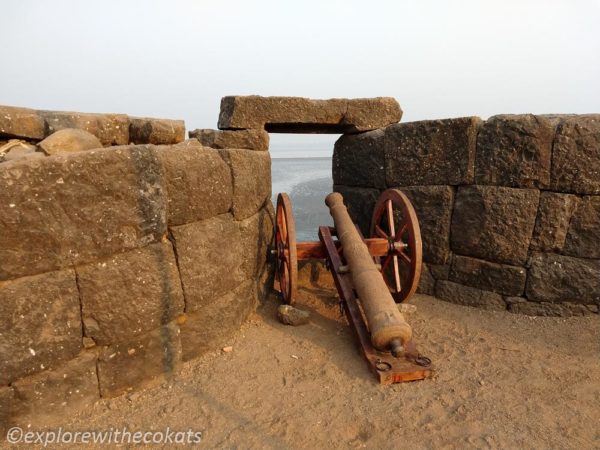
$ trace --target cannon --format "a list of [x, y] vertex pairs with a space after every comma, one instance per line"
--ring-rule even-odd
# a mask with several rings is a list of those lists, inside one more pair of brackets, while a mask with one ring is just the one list
[[287, 194], [281, 193], [277, 197], [275, 240], [276, 278], [283, 301], [292, 305], [297, 299], [298, 260], [322, 259], [332, 274], [340, 300], [340, 305], [354, 331], [367, 364], [382, 385], [423, 379], [432, 375], [433, 371], [430, 359], [421, 355], [417, 350], [414, 342], [412, 329], [398, 309], [398, 303], [408, 302], [418, 286], [422, 260], [422, 248], [420, 230], [416, 214], [408, 198], [400, 190], [388, 189], [382, 193], [376, 203], [372, 217], [369, 238], [365, 238], [348, 213], [341, 194], [331, 192], [325, 200], [334, 221], [334, 227], [320, 226], [318, 230], [319, 241], [309, 242], [296, 242], [295, 224], [290, 200]]

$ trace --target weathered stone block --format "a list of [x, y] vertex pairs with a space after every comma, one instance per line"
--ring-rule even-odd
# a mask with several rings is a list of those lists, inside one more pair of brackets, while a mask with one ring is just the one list
[[48, 370], [26, 378], [16, 381], [13, 385], [15, 392], [15, 422], [24, 425], [30, 424], [39, 426], [60, 425], [71, 414], [83, 408], [92, 406], [99, 398], [98, 380], [96, 372], [96, 355], [92, 353], [83, 353], [76, 358], [53, 370]]
[[539, 205], [536, 222], [531, 242], [530, 249], [536, 251], [560, 252], [563, 248], [572, 215], [579, 202], [579, 198], [574, 195], [549, 192], [543, 191], [540, 195]]
[[575, 303], [589, 304], [600, 303], [600, 260], [583, 259], [548, 253], [534, 253], [531, 258], [526, 288], [526, 295], [528, 299], [534, 301], [559, 302], [563, 301]]
[[[561, 317], [584, 316], [594, 314], [593, 309], [593, 305], [587, 305], [568, 303], [555, 303], [522, 301], [524, 302], [515, 302], [509, 303], [508, 311], [518, 314], [523, 314], [531, 316], [550, 316]], [[506, 298], [508, 303], [510, 298]]]
[[516, 265], [524, 265], [527, 258], [528, 250], [535, 222], [537, 209], [539, 201], [539, 191], [534, 189], [521, 189], [491, 186], [465, 186], [459, 188], [456, 197], [451, 228], [451, 247], [453, 251], [459, 254], [478, 257], [482, 259]]
[[349, 186], [359, 186], [377, 188], [386, 188], [385, 173], [384, 144], [384, 130], [380, 129], [368, 132], [352, 135], [343, 135], [335, 142], [332, 164], [333, 180], [334, 184]]
[[0, 106], [0, 137], [12, 137], [36, 140], [42, 140], [45, 136], [45, 124], [43, 118], [34, 110], [25, 108], [6, 106]]
[[47, 136], [59, 130], [67, 128], [74, 128], [86, 130], [97, 137], [101, 142], [103, 146], [118, 145], [125, 145], [129, 144], [129, 119], [127, 115], [121, 114], [104, 114], [56, 111], [40, 111], [37, 113], [44, 118]]
[[552, 146], [555, 128], [550, 120], [543, 117], [530, 114], [522, 115], [498, 115], [490, 118], [483, 124], [477, 139], [477, 148], [475, 178], [477, 184], [501, 185], [514, 187], [537, 188], [547, 187], [550, 182], [550, 177]]
[[294, 133], [349, 133], [365, 131], [384, 127], [400, 120], [402, 113], [399, 105], [395, 99], [387, 97], [382, 97], [363, 99], [340, 99], [318, 100], [296, 97], [227, 96], [222, 98], [218, 125], [218, 129], [264, 129], [271, 132]]
[[102, 145], [98, 138], [92, 134], [84, 130], [78, 129], [62, 129], [52, 134], [39, 143], [39, 147], [48, 155], [53, 155], [63, 153], [69, 153], [93, 149], [102, 148]]
[[523, 294], [527, 275], [525, 268], [491, 262], [473, 258], [458, 255], [454, 255], [449, 276], [450, 281], [509, 296], [517, 296]]
[[434, 264], [428, 263], [427, 266], [431, 274], [435, 280], [448, 280], [450, 271], [451, 263], [453, 256], [451, 254], [447, 263], [445, 264]]
[[417, 288], [417, 292], [422, 294], [431, 295], [435, 295], [435, 285], [436, 281], [430, 272], [428, 266], [423, 262], [421, 273], [419, 284]]
[[422, 121], [397, 124], [387, 127], [385, 131], [385, 159], [386, 181], [388, 187], [419, 185], [454, 185], [467, 184], [473, 181], [477, 133], [481, 123], [481, 119], [473, 117], [440, 120]]
[[600, 258], [600, 196], [584, 196], [574, 213], [568, 229], [564, 249], [564, 253], [568, 255], [589, 258]]
[[0, 165], [0, 273], [0, 281], [84, 263], [160, 240], [166, 231], [166, 198], [161, 182], [160, 164], [151, 148], [141, 146], [104, 149], [38, 159], [12, 162]]
[[155, 144], [159, 145], [164, 144], [176, 144], [184, 141], [185, 137], [185, 124], [183, 120], [160, 119], [152, 118], [129, 117], [130, 122], [129, 127], [129, 141], [138, 144]]
[[449, 302], [468, 306], [472, 306], [492, 310], [506, 310], [506, 304], [500, 294], [483, 290], [444, 280], [438, 280], [436, 283], [436, 297]]
[[181, 327], [182, 359], [188, 361], [210, 350], [214, 350], [227, 343], [227, 341], [246, 319], [256, 305], [256, 294], [253, 280], [246, 280], [229, 292], [204, 304], [201, 309], [196, 312], [186, 315]]
[[600, 144], [600, 114], [591, 114], [570, 117], [561, 122], [558, 127], [553, 147], [551, 186], [551, 190], [595, 195], [600, 194]]
[[273, 239], [274, 227], [274, 217], [272, 208], [263, 208], [252, 217], [236, 223], [240, 231], [241, 240], [237, 251], [238, 257], [242, 259], [241, 269], [243, 274], [243, 279], [256, 279], [260, 275], [264, 268]]
[[156, 152], [160, 163], [162, 182], [166, 189], [167, 197], [167, 216], [169, 225], [179, 225], [205, 219], [228, 212], [232, 206], [233, 188], [230, 168], [223, 160], [217, 151], [202, 147], [197, 141], [191, 140], [174, 146], [157, 148]]
[[0, 282], [0, 385], [4, 385], [24, 376], [32, 374], [57, 365], [72, 358], [79, 353], [82, 343], [80, 309], [75, 273], [71, 270], [64, 270], [4, 282]]
[[449, 258], [450, 252], [449, 238], [454, 198], [454, 189], [450, 186], [412, 186], [398, 188], [407, 195], [417, 214], [420, 228], [423, 246], [423, 260], [429, 263], [440, 264], [445, 264]]
[[189, 132], [189, 137], [197, 139], [202, 145], [217, 149], [233, 149], [268, 150], [269, 146], [269, 134], [265, 131], [261, 129], [235, 130], [197, 129]]
[[100, 391], [102, 397], [114, 397], [131, 390], [141, 388], [143, 382], [158, 377], [171, 377], [177, 371], [181, 361], [181, 350], [180, 329], [176, 324], [170, 323], [128, 342], [119, 344], [106, 348], [99, 357], [97, 368]]
[[232, 210], [236, 220], [242, 220], [255, 214], [271, 196], [271, 162], [269, 153], [238, 149], [232, 149], [228, 150], [220, 150], [221, 155], [231, 168], [233, 184], [233, 203]]
[[167, 241], [150, 245], [146, 247], [115, 255], [109, 259], [77, 268], [78, 285], [80, 290], [85, 336], [92, 338], [98, 345], [108, 345], [125, 341], [168, 323], [184, 311], [184, 300], [176, 261], [171, 243]]
[[198, 311], [215, 299], [225, 294], [238, 285], [245, 279], [244, 269], [248, 269], [248, 264], [244, 265], [244, 260], [241, 256], [241, 247], [242, 237], [239, 224], [235, 222], [230, 214], [226, 214], [217, 217], [194, 223], [171, 228], [174, 241], [186, 303], [186, 312]]
[[380, 194], [380, 190], [367, 188], [333, 185], [334, 192], [338, 192], [342, 195], [349, 214], [352, 219], [359, 227], [365, 237], [370, 237], [370, 229], [373, 210], [376, 202]]

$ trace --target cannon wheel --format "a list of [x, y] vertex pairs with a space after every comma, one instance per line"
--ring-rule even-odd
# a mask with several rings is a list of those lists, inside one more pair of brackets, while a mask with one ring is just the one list
[[293, 304], [295, 300], [297, 288], [297, 264], [296, 241], [296, 234], [294, 218], [292, 212], [291, 201], [286, 193], [278, 194], [276, 210], [276, 231], [275, 235], [276, 255], [277, 259], [276, 264], [276, 275], [279, 282], [280, 291], [284, 302], [288, 304]]
[[370, 232], [372, 237], [387, 239], [389, 243], [389, 247], [387, 256], [376, 258], [380, 259], [382, 275], [388, 286], [396, 303], [405, 302], [416, 291], [420, 278], [422, 259], [422, 246], [420, 230], [416, 213], [411, 203], [404, 193], [396, 189], [388, 189], [381, 194], [375, 206], [372, 218]]

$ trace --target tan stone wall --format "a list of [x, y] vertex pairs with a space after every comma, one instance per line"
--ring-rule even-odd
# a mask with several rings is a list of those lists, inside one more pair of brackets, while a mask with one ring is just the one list
[[[266, 289], [270, 275], [266, 259], [273, 228], [269, 153], [249, 150], [211, 149], [193, 139], [173, 145], [123, 145], [66, 154], [0, 163], [0, 425], [27, 424], [43, 419], [45, 423], [103, 397], [118, 396], [152, 379], [168, 377], [176, 372], [181, 362], [220, 346], [244, 321]], [[138, 127], [136, 139], [170, 140], [164, 127], [147, 125], [142, 118], [130, 123]], [[66, 118], [60, 114], [39, 116], [33, 111], [24, 120], [55, 120], [58, 127]], [[46, 128], [36, 122], [29, 125], [33, 139], [43, 139]], [[123, 138], [111, 143], [128, 143], [130, 138]], [[19, 135], [14, 125], [9, 133]], [[70, 118], [70, 126], [79, 119]]]
[[424, 262], [420, 290], [451, 302], [533, 315], [577, 315], [597, 313], [600, 302], [600, 115], [496, 115], [484, 122], [475, 117], [393, 124], [377, 130], [355, 135], [344, 135], [336, 142], [333, 160], [334, 189], [342, 193], [355, 220], [367, 235], [373, 206], [380, 192], [387, 188], [397, 188], [405, 192], [414, 204], [421, 226]]

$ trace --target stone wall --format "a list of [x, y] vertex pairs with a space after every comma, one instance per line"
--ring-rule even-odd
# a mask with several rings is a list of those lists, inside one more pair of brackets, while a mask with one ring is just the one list
[[372, 210], [377, 196], [385, 188], [399, 188], [409, 196], [419, 216], [423, 241], [424, 263], [420, 291], [450, 301], [467, 305], [534, 315], [577, 315], [597, 313], [600, 300], [600, 115], [529, 115], [496, 115], [485, 122], [475, 117], [393, 124], [381, 129], [355, 135], [344, 135], [336, 142], [333, 160], [334, 189], [342, 193], [354, 218], [367, 235]]
[[[133, 118], [123, 115], [90, 115], [74, 113], [55, 113], [0, 107], [0, 140], [18, 139], [38, 155], [0, 162], [0, 425], [58, 422], [66, 414], [100, 399], [125, 393], [152, 379], [165, 379], [176, 373], [181, 363], [224, 344], [264, 295], [270, 274], [265, 261], [273, 227], [269, 152], [205, 147], [196, 138], [184, 142], [182, 122]], [[64, 125], [68, 128], [86, 128], [104, 147], [44, 157], [40, 141]]]

